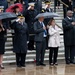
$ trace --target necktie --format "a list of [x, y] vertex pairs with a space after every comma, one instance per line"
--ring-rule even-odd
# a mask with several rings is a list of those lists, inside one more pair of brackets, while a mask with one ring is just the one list
[[[44, 36], [47, 36], [47, 32], [48, 31], [44, 30]], [[41, 23], [41, 24], [44, 28], [44, 23], [42, 22]]]

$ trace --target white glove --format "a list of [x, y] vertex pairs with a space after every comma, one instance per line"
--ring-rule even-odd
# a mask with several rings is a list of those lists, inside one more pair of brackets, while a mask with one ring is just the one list
[[28, 10], [30, 10], [31, 6], [30, 7], [29, 5]]
[[21, 19], [17, 19], [16, 22], [17, 22]]
[[45, 10], [48, 6], [47, 4], [45, 7]]
[[27, 45], [29, 42], [30, 41], [27, 41]]

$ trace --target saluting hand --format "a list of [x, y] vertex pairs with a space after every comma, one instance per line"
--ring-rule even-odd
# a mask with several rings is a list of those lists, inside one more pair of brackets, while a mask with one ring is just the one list
[[31, 6], [30, 7], [29, 5], [28, 10], [30, 10]]
[[45, 10], [48, 6], [47, 4], [45, 7]]
[[17, 22], [19, 22], [20, 21], [19, 17], [16, 21]]

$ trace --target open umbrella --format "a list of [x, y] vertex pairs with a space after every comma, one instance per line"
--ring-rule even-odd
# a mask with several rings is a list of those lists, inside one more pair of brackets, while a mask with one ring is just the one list
[[[36, 16], [35, 19], [38, 19], [40, 17], [44, 17], [45, 19], [48, 18], [58, 17], [61, 16], [56, 13], [50, 12], [44, 12], [46, 13], [41, 13]], [[56, 25], [61, 29], [63, 28], [57, 24]]]
[[13, 12], [15, 10], [13, 8], [16, 6], [18, 6], [20, 10], [21, 13], [23, 10], [23, 4], [19, 3], [17, 3], [10, 6], [10, 7], [6, 9], [6, 12]]
[[5, 13], [0, 13], [0, 20], [6, 20], [4, 19], [11, 20], [17, 18], [16, 14], [8, 12], [3, 12]]
[[36, 16], [35, 19], [38, 19], [40, 17], [49, 18], [58, 17], [60, 16], [56, 13], [50, 12], [44, 12], [46, 13], [41, 13]]

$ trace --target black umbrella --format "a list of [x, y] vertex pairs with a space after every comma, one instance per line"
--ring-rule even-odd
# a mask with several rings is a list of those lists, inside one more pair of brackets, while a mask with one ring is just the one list
[[3, 12], [5, 13], [0, 13], [0, 20], [5, 20], [6, 19], [11, 20], [17, 18], [16, 14], [8, 12]]
[[44, 12], [46, 13], [41, 13], [36, 16], [35, 19], [38, 19], [39, 17], [50, 18], [57, 17], [61, 16], [56, 13], [50, 12]]

